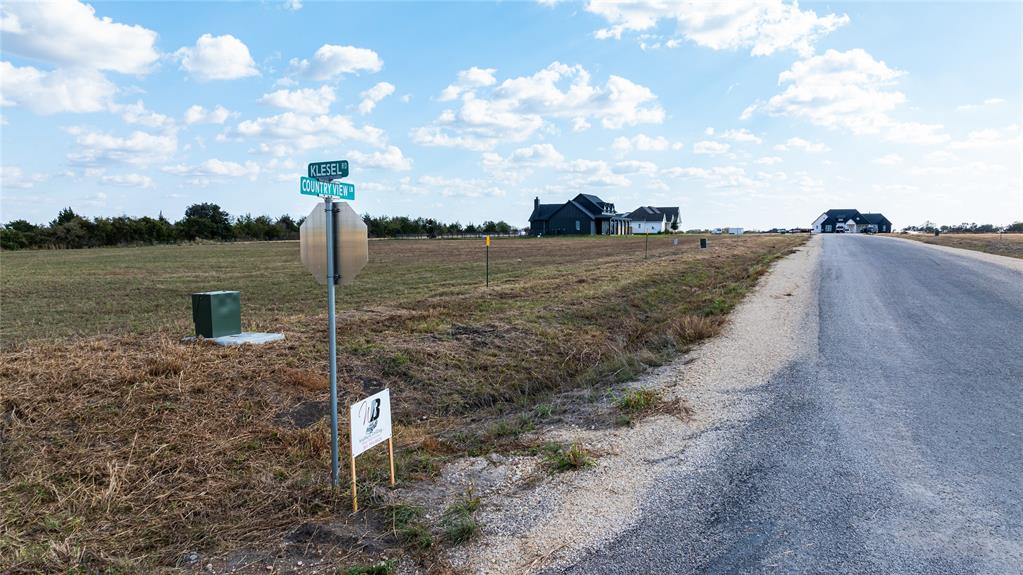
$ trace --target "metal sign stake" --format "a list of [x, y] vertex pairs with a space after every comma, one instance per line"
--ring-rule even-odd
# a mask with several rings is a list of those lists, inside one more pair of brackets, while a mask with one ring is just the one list
[[[336, 333], [335, 298], [335, 284], [336, 278], [334, 244], [334, 211], [332, 198], [328, 196], [324, 200], [325, 211], [327, 224], [325, 228], [326, 239], [328, 323], [329, 359], [329, 380], [331, 423], [331, 478], [334, 489], [339, 487], [339, 445], [337, 391]], [[355, 493], [353, 483], [353, 498]]]

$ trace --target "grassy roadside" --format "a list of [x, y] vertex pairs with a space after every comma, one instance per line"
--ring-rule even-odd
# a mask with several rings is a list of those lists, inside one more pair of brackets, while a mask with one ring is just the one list
[[916, 234], [900, 234], [895, 237], [931, 244], [973, 250], [998, 255], [1023, 259], [1023, 234], [943, 234], [939, 236]]
[[[0, 421], [0, 565], [17, 571], [92, 570], [144, 571], [181, 566], [189, 552], [224, 555], [289, 539], [300, 526], [319, 521], [361, 522], [347, 516], [348, 496], [326, 487], [329, 440], [325, 416], [326, 380], [321, 289], [301, 269], [295, 244], [250, 244], [241, 246], [178, 246], [4, 255], [0, 366], [2, 417]], [[773, 261], [806, 240], [792, 235], [712, 239], [709, 250], [696, 250], [694, 237], [675, 247], [668, 238], [651, 238], [650, 257], [643, 259], [643, 238], [496, 240], [492, 249], [492, 288], [481, 287], [481, 246], [476, 242], [372, 242], [371, 264], [355, 287], [339, 295], [339, 352], [341, 404], [386, 386], [393, 391], [399, 479], [406, 481], [434, 476], [444, 461], [461, 455], [515, 447], [515, 437], [551, 414], [544, 404], [552, 394], [574, 389], [597, 389], [629, 378], [717, 331], [726, 315]], [[188, 291], [233, 287], [242, 290], [245, 328], [286, 332], [286, 342], [260, 348], [228, 349], [177, 343], [188, 330]], [[360, 483], [370, 508], [374, 507], [373, 488], [387, 477], [381, 450], [360, 457]], [[337, 542], [339, 564], [349, 560], [359, 538]], [[455, 520], [450, 540], [471, 530]], [[35, 339], [50, 335], [74, 337], [55, 341]], [[389, 531], [385, 520], [373, 528]]]

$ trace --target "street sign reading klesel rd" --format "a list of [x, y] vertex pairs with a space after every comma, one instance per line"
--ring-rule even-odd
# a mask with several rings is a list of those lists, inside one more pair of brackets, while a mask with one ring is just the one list
[[345, 200], [355, 200], [355, 186], [347, 183], [329, 183], [319, 181], [313, 178], [305, 177], [301, 177], [300, 184], [300, 193], [305, 195], [322, 196], [330, 196]]
[[320, 162], [308, 163], [308, 176], [317, 180], [329, 182], [335, 179], [346, 178], [349, 174], [349, 165], [347, 160], [337, 160], [339, 161]]

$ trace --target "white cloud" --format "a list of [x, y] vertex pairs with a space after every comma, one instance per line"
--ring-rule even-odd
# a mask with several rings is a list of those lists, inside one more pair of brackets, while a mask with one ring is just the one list
[[[585, 9], [604, 18], [611, 26], [597, 31], [594, 36], [601, 39], [620, 38], [623, 32], [645, 32], [654, 30], [661, 20], [673, 21], [678, 35], [698, 45], [716, 50], [750, 49], [753, 56], [769, 55], [782, 50], [794, 50], [804, 56], [813, 54], [813, 44], [821, 37], [848, 23], [848, 16], [831, 14], [821, 17], [811, 10], [800, 10], [796, 3], [787, 4], [780, 0], [764, 0], [756, 2], [689, 2], [613, 0], [590, 1]], [[681, 44], [676, 36], [663, 44], [669, 48]]]
[[1023, 141], [1020, 136], [1020, 125], [1012, 125], [1001, 129], [984, 129], [971, 131], [965, 139], [951, 142], [948, 146], [949, 149], [959, 150], [974, 149], [985, 149], [1016, 146], [1018, 149]]
[[1005, 104], [1006, 100], [1002, 98], [994, 97], [996, 98], [989, 98], [984, 100], [979, 104], [971, 104], [961, 105], [956, 107], [956, 111], [973, 111], [988, 106], [995, 106]]
[[383, 130], [369, 125], [356, 126], [349, 117], [338, 115], [331, 116], [327, 115], [309, 116], [297, 114], [293, 112], [286, 112], [278, 115], [240, 122], [228, 135], [243, 138], [264, 138], [278, 141], [291, 147], [296, 150], [305, 150], [348, 141], [356, 141], [380, 147], [384, 145], [385, 135]]
[[360, 96], [363, 98], [358, 108], [360, 113], [364, 115], [370, 113], [375, 108], [376, 104], [388, 96], [394, 93], [395, 89], [394, 85], [387, 82], [379, 82], [371, 88], [361, 93]]
[[702, 180], [710, 188], [731, 188], [748, 189], [758, 186], [757, 181], [747, 175], [744, 169], [738, 166], [716, 166], [708, 168], [694, 167], [675, 167], [662, 170], [662, 175], [673, 178], [692, 179]]
[[302, 0], [283, 0], [282, 5], [285, 10], [296, 12], [302, 9], [303, 5]]
[[542, 143], [516, 149], [507, 157], [503, 157], [499, 154], [491, 152], [483, 152], [481, 159], [481, 163], [484, 170], [508, 183], [518, 183], [532, 174], [534, 168], [558, 168], [564, 164], [565, 160], [564, 156], [551, 144]]
[[494, 75], [497, 69], [491, 68], [484, 69], [477, 67], [472, 68], [458, 72], [458, 79], [443, 90], [439, 98], [440, 101], [449, 101], [457, 99], [464, 92], [476, 88], [490, 86], [496, 83], [496, 79]]
[[774, 165], [783, 161], [781, 157], [775, 156], [765, 156], [767, 157], [762, 157], [756, 160], [755, 163], [761, 165], [768, 165], [766, 166]]
[[824, 54], [811, 57], [794, 63], [791, 68], [779, 75], [779, 84], [787, 85], [783, 92], [771, 97], [768, 101], [753, 104], [742, 113], [741, 119], [747, 119], [760, 110], [772, 115], [794, 117], [807, 120], [813, 124], [833, 129], [845, 129], [855, 134], [880, 134], [889, 141], [917, 144], [933, 144], [949, 140], [940, 124], [926, 124], [896, 121], [891, 114], [906, 101], [905, 95], [894, 88], [896, 81], [903, 73], [874, 58], [861, 48], [840, 52], [829, 49]]
[[117, 90], [116, 86], [97, 71], [83, 68], [71, 69], [58, 69], [51, 72], [42, 71], [30, 66], [18, 67], [6, 61], [0, 61], [0, 104], [7, 106], [23, 106], [38, 114], [46, 115], [63, 112], [82, 113], [95, 112], [108, 109]]
[[120, 113], [122, 118], [127, 124], [140, 125], [152, 128], [167, 128], [173, 126], [174, 122], [170, 117], [147, 109], [142, 100], [138, 100], [135, 104], [123, 105], [112, 105], [112, 110]]
[[0, 168], [0, 189], [16, 188], [19, 189], [28, 189], [33, 187], [37, 184], [47, 180], [48, 176], [41, 174], [27, 175], [21, 167], [13, 165], [2, 165]]
[[628, 160], [615, 163], [613, 171], [620, 174], [656, 174], [658, 170], [657, 164], [647, 161]]
[[224, 124], [228, 118], [237, 116], [238, 114], [218, 104], [214, 109], [208, 110], [200, 105], [193, 105], [186, 110], [184, 117], [185, 123], [189, 125], [198, 124]]
[[343, 46], [324, 44], [314, 53], [312, 61], [305, 59], [292, 59], [290, 63], [292, 70], [314, 80], [321, 81], [337, 77], [343, 74], [356, 73], [362, 71], [377, 72], [382, 68], [383, 62], [375, 51], [369, 49], [350, 46]]
[[902, 72], [888, 67], [884, 62], [875, 60], [865, 50], [857, 49], [841, 52], [829, 49], [823, 54], [794, 63], [790, 69], [779, 74], [779, 84], [788, 84], [784, 92], [773, 97], [761, 107], [770, 114], [803, 118], [816, 125], [832, 128], [841, 127], [856, 133], [875, 133], [892, 122], [888, 114], [905, 101], [905, 95], [890, 88]]
[[0, 8], [0, 30], [3, 34], [3, 52], [52, 63], [58, 67], [111, 71], [128, 74], [145, 74], [159, 56], [155, 48], [157, 33], [141, 26], [118, 23], [109, 18], [97, 18], [94, 7], [74, 0], [62, 0], [47, 2], [5, 2]]
[[774, 150], [782, 151], [796, 150], [811, 153], [821, 153], [830, 151], [830, 147], [822, 142], [811, 142], [802, 138], [797, 137], [793, 137], [788, 139], [785, 143], [774, 146]]
[[740, 143], [749, 143], [762, 144], [762, 139], [746, 129], [731, 129], [717, 134], [717, 138]]
[[944, 132], [944, 127], [940, 124], [925, 124], [913, 122], [893, 122], [884, 129], [883, 138], [889, 141], [901, 143], [925, 145], [944, 143], [951, 139], [949, 135]]
[[120, 186], [147, 189], [155, 188], [154, 180], [149, 176], [131, 173], [129, 174], [103, 175], [100, 179], [101, 183]]
[[874, 159], [872, 162], [879, 165], [886, 165], [891, 166], [901, 164], [903, 160], [902, 156], [892, 153]]
[[324, 114], [328, 112], [330, 107], [336, 98], [334, 89], [329, 86], [322, 86], [318, 89], [307, 88], [296, 90], [283, 89], [263, 95], [258, 101], [260, 103], [308, 114]]
[[451, 178], [427, 175], [418, 178], [418, 186], [414, 186], [407, 179], [403, 183], [403, 187], [413, 193], [423, 194], [427, 193], [438, 194], [443, 197], [465, 197], [470, 198], [493, 197], [502, 197], [507, 194], [502, 188], [490, 182], [478, 179]]
[[446, 110], [431, 125], [411, 130], [413, 140], [423, 145], [461, 147], [474, 150], [486, 150], [503, 141], [524, 141], [548, 122], [558, 119], [570, 120], [575, 129], [586, 129], [588, 119], [599, 120], [604, 128], [615, 129], [642, 123], [663, 123], [665, 112], [656, 101], [656, 96], [647, 88], [620, 77], [611, 75], [603, 86], [592, 86], [590, 74], [581, 66], [569, 66], [556, 62], [532, 75], [508, 79], [482, 93], [480, 88], [464, 91], [461, 95], [461, 106], [456, 110]]
[[673, 143], [663, 136], [651, 137], [641, 133], [630, 138], [624, 137], [616, 137], [612, 144], [613, 149], [624, 154], [634, 150], [643, 152], [648, 151], [665, 151], [669, 149], [678, 150], [684, 146], [678, 142]]
[[200, 81], [222, 80], [230, 80], [260, 75], [246, 45], [240, 40], [231, 35], [213, 36], [208, 33], [202, 35], [197, 41], [194, 47], [183, 47], [174, 53], [174, 58], [181, 62], [181, 68]]
[[194, 166], [183, 164], [172, 165], [161, 168], [163, 172], [179, 176], [184, 176], [194, 178], [227, 177], [237, 178], [246, 177], [251, 180], [257, 179], [261, 170], [260, 165], [252, 161], [246, 161], [245, 164], [213, 158]]
[[144, 165], [159, 161], [164, 161], [177, 151], [177, 136], [171, 131], [157, 135], [136, 131], [125, 137], [116, 136], [101, 132], [95, 132], [79, 128], [71, 128], [67, 130], [74, 138], [74, 151], [68, 154], [68, 158], [72, 163], [92, 165], [108, 163], [122, 163]]
[[412, 161], [403, 155], [402, 151], [396, 146], [391, 145], [386, 147], [383, 151], [375, 152], [368, 154], [357, 151], [353, 151], [349, 152], [348, 156], [354, 166], [370, 168], [377, 168], [398, 171], [407, 171], [412, 169]]
[[729, 151], [730, 145], [722, 142], [712, 141], [700, 141], [693, 144], [693, 153], [697, 154], [716, 155], [723, 154]]

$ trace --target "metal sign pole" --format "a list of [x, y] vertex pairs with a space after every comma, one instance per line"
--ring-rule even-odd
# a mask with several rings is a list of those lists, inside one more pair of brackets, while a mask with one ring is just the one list
[[324, 200], [326, 219], [325, 233], [326, 237], [328, 319], [329, 363], [329, 380], [331, 423], [331, 478], [332, 484], [336, 489], [339, 485], [339, 445], [338, 420], [336, 342], [335, 288], [336, 276], [334, 247], [335, 223], [333, 202], [331, 197], [327, 196]]

